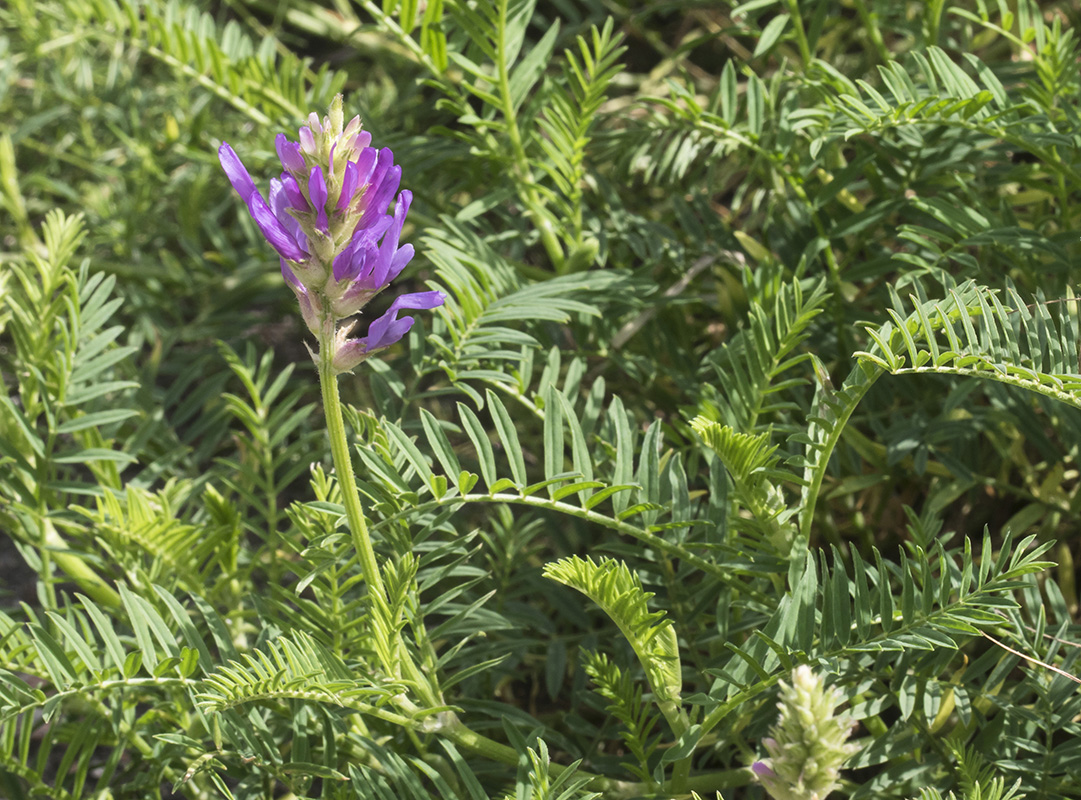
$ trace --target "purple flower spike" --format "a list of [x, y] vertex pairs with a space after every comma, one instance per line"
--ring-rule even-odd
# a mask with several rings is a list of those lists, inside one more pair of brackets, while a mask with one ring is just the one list
[[413, 196], [408, 190], [400, 191], [401, 171], [390, 149], [370, 147], [371, 134], [362, 130], [359, 117], [345, 124], [340, 95], [332, 103], [327, 118], [312, 114], [299, 130], [298, 141], [291, 141], [282, 133], [275, 138], [275, 148], [284, 172], [270, 182], [269, 194], [264, 197], [236, 153], [224, 142], [219, 149], [219, 159], [231, 184], [244, 201], [264, 237], [280, 255], [283, 277], [296, 295], [307, 327], [319, 339], [320, 359], [329, 355], [335, 372], [350, 371], [370, 355], [399, 341], [414, 324], [413, 316], [398, 317], [403, 309], [432, 309], [444, 303], [446, 297], [439, 291], [416, 292], [397, 297], [384, 314], [372, 322], [365, 338], [347, 338], [354, 323], [347, 321], [396, 279], [415, 254], [412, 244], [399, 244]]

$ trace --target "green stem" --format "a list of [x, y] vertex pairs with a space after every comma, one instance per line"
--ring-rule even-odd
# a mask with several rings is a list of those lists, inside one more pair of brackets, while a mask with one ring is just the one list
[[472, 503], [488, 503], [517, 504], [559, 512], [599, 525], [632, 537], [646, 545], [698, 568], [743, 593], [748, 597], [762, 603], [770, 603], [771, 597], [752, 588], [738, 579], [742, 572], [710, 561], [695, 554], [680, 544], [661, 537], [651, 532], [605, 515], [563, 502], [533, 495], [496, 493], [446, 496], [413, 506], [381, 520], [376, 527], [387, 525], [396, 520], [448, 505]]
[[[333, 459], [346, 513], [347, 522], [364, 579], [369, 589], [370, 602], [379, 607], [384, 619], [390, 619], [391, 599], [387, 592], [376, 556], [357, 488], [341, 407], [336, 375], [333, 366], [335, 320], [329, 316], [324, 320], [319, 350], [318, 366], [325, 415]], [[413, 683], [421, 700], [429, 706], [438, 706], [442, 704], [432, 683], [417, 667], [396, 628], [391, 634], [393, 640], [388, 648], [397, 658], [400, 668]], [[395, 672], [393, 662], [381, 665], [389, 675]]]
[[799, 510], [799, 537], [793, 544], [792, 553], [802, 552], [809, 540], [815, 509], [828, 462], [849, 420], [857, 405], [884, 371], [865, 362], [859, 362], [845, 382], [845, 387], [848, 391], [840, 413], [832, 421], [833, 428], [826, 432], [819, 444], [820, 449], [816, 452], [814, 464], [806, 468], [804, 477], [807, 482], [801, 495]]
[[320, 344], [318, 364], [324, 410], [333, 459], [346, 513], [347, 521], [364, 578], [374, 602], [389, 603], [361, 504], [351, 460], [342, 412], [336, 374], [333, 369], [333, 320], [329, 320], [326, 326], [331, 328], [328, 336], [324, 330], [323, 340]]
[[531, 220], [538, 230], [543, 244], [557, 274], [564, 274], [566, 263], [563, 248], [554, 232], [551, 220], [544, 212], [543, 205], [534, 184], [529, 159], [525, 151], [510, 90], [506, 48], [507, 1], [503, 0], [499, 5], [497, 57], [498, 80], [503, 114], [521, 189], [521, 196]]
[[[349, 451], [336, 376], [333, 369], [333, 331], [325, 331], [318, 361], [322, 396], [333, 458], [349, 526], [362, 570], [374, 602], [389, 605], [389, 600], [371, 541], [370, 533], [363, 513]], [[491, 760], [510, 765], [518, 764], [519, 755], [514, 749], [479, 734], [464, 725], [452, 712], [447, 722], [435, 731], [468, 749]], [[415, 682], [424, 702], [432, 706], [440, 705], [429, 683], [421, 674], [400, 639], [396, 636], [401, 662], [405, 671]], [[621, 796], [632, 796], [638, 785], [579, 772], [592, 780], [589, 785], [598, 789], [612, 791]], [[676, 765], [673, 777], [675, 783], [686, 787], [690, 768], [690, 759], [684, 759]], [[372, 714], [411, 728], [412, 720], [389, 711], [364, 708]], [[684, 551], [679, 554], [683, 558], [702, 562], [702, 566], [715, 566]], [[568, 768], [551, 763], [551, 772], [557, 776]], [[405, 701], [398, 705], [407, 709], [412, 705]], [[327, 321], [326, 327], [333, 327], [333, 321]], [[482, 499], [496, 500], [497, 496]]]
[[[883, 39], [879, 24], [879, 18], [877, 12], [871, 11], [864, 0], [854, 0], [853, 4], [878, 58], [881, 63], [887, 64], [893, 59]], [[941, 14], [942, 0], [935, 0], [928, 6], [932, 8], [937, 7], [937, 12], [929, 12], [929, 16]], [[934, 44], [937, 37], [937, 20], [935, 26], [935, 32], [928, 43]]]
[[798, 0], [787, 0], [787, 4], [795, 33], [800, 54], [802, 65], [805, 70], [809, 67], [813, 59], [800, 11]]
[[[40, 536], [38, 550], [40, 563], [39, 572], [39, 578], [42, 583], [49, 609], [57, 609], [58, 605], [52, 573], [50, 538], [50, 533], [55, 538], [56, 532], [48, 518], [48, 511], [45, 501], [45, 494], [43, 490], [38, 497], [38, 518], [40, 522]], [[46, 462], [41, 465], [42, 472], [46, 472], [43, 480], [39, 480], [39, 486], [45, 485], [48, 478], [47, 472], [50, 462]], [[49, 452], [53, 449], [50, 442]]]
[[690, 775], [693, 755], [693, 751], [685, 757], [680, 759], [674, 764], [672, 774], [670, 790], [672, 794], [684, 794], [687, 790], [687, 786]]

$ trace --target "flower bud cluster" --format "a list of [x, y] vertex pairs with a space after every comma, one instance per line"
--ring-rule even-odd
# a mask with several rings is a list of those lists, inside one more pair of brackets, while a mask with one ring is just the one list
[[835, 709], [843, 698], [836, 688], [826, 689], [823, 678], [803, 664], [794, 671], [791, 685], [781, 682], [780, 716], [777, 724], [763, 743], [770, 757], [754, 763], [752, 769], [773, 800], [822, 800], [840, 785], [838, 781], [841, 766], [860, 746], [847, 742], [852, 730], [852, 723], [845, 715], [835, 716]]
[[370, 147], [371, 135], [362, 129], [358, 116], [345, 123], [339, 94], [322, 121], [313, 113], [295, 142], [278, 133], [275, 146], [284, 172], [271, 182], [268, 197], [264, 199], [241, 160], [226, 142], [218, 149], [221, 165], [269, 244], [279, 253], [283, 275], [298, 298], [303, 319], [323, 347], [332, 347], [335, 372], [351, 371], [371, 354], [400, 340], [414, 323], [413, 317], [396, 317], [402, 309], [432, 309], [442, 304], [446, 297], [439, 291], [404, 294], [395, 299], [386, 313], [370, 324], [367, 337], [349, 338], [352, 321], [338, 328], [337, 322], [353, 316], [395, 279], [414, 256], [412, 244], [398, 245], [413, 195], [408, 190], [398, 191], [402, 169], [394, 164], [391, 149]]

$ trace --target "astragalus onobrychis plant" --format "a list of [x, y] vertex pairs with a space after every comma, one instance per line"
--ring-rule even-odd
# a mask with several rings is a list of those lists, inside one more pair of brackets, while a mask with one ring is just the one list
[[521, 0], [264, 4], [191, 0], [11, 0], [0, 8], [0, 524], [0, 798], [199, 798], [349, 800], [662, 798], [914, 800], [1081, 797], [1076, 559], [1081, 508], [1081, 304], [1075, 294], [1081, 235], [1081, 86], [1076, 9], [1067, 3], [852, 0], [639, 4]]

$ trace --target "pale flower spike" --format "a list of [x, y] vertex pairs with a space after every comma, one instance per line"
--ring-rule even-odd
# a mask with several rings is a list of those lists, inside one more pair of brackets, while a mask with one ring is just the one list
[[763, 743], [770, 757], [752, 764], [752, 771], [774, 800], [822, 800], [839, 786], [840, 768], [847, 759], [861, 748], [847, 741], [852, 731], [852, 723], [845, 715], [835, 715], [836, 706], [843, 700], [840, 692], [834, 688], [826, 689], [823, 678], [806, 665], [801, 665], [794, 671], [791, 686], [781, 681], [780, 718]]
[[369, 356], [399, 341], [414, 324], [414, 317], [396, 317], [401, 309], [430, 310], [443, 304], [446, 295], [439, 291], [408, 293], [395, 299], [386, 313], [370, 325], [367, 337], [346, 338], [354, 323], [336, 324], [358, 313], [402, 272], [415, 253], [412, 244], [398, 245], [413, 194], [400, 188], [401, 168], [393, 164], [393, 153], [387, 148], [377, 150], [370, 146], [371, 134], [362, 130], [358, 116], [343, 127], [342, 99], [340, 95], [332, 101], [328, 116], [321, 121], [314, 112], [294, 143], [279, 133], [274, 144], [283, 169], [280, 178], [270, 180], [269, 196], [265, 200], [241, 160], [226, 142], [219, 149], [219, 160], [230, 182], [243, 200], [265, 239], [280, 254], [282, 274], [296, 295], [304, 321], [323, 347], [333, 347], [332, 360], [335, 373], [351, 371]]

